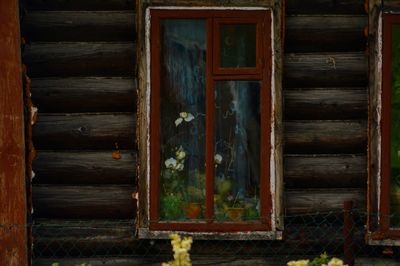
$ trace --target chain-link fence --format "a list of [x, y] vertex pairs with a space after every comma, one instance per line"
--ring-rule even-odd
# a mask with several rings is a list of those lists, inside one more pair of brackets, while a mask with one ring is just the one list
[[[286, 215], [285, 220], [285, 227], [282, 240], [199, 240], [195, 238], [190, 253], [194, 265], [285, 265], [288, 261], [296, 259], [311, 259], [325, 252], [330, 256], [340, 258], [351, 264], [351, 260], [355, 260], [355, 265], [400, 265], [400, 250], [396, 245], [396, 241], [386, 242], [386, 246], [382, 245], [369, 245], [366, 241], [366, 225], [367, 215], [364, 210], [352, 209], [354, 210], [320, 213], [304, 213], [300, 215]], [[31, 224], [33, 235], [33, 265], [52, 265], [55, 261], [62, 265], [80, 265], [85, 262], [94, 265], [157, 265], [172, 258], [172, 252], [170, 240], [145, 240], [137, 238], [134, 220], [51, 220], [37, 219]], [[3, 225], [2, 230], [12, 228]]]

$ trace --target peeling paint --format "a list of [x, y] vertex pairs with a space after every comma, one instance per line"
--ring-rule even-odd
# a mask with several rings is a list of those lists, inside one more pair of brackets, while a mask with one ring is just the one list
[[[277, 188], [276, 186], [277, 170], [275, 166], [276, 159], [275, 154], [277, 147], [275, 133], [276, 126], [275, 115], [276, 98], [275, 63], [276, 59], [274, 37], [274, 15], [271, 11], [271, 46], [272, 54], [271, 93], [272, 110], [271, 111], [270, 158], [270, 189], [272, 202], [271, 225], [272, 231], [276, 230], [276, 202], [276, 196], [281, 193], [276, 193]], [[151, 69], [150, 35], [151, 23], [151, 18], [150, 9], [199, 10], [271, 10], [271, 8], [261, 7], [195, 7], [169, 6], [167, 7], [147, 7], [145, 14], [145, 45], [146, 63], [145, 98], [145, 108], [147, 128], [150, 128], [150, 109], [151, 87], [150, 69]], [[146, 199], [148, 204], [150, 199], [150, 134], [147, 129], [146, 144], [146, 152], [147, 156], [146, 165], [146, 178], [147, 184]], [[281, 239], [282, 235], [278, 232], [262, 232], [264, 239]], [[149, 231], [157, 235], [154, 231], [150, 231], [146, 228], [139, 228], [139, 237], [150, 238]], [[150, 217], [150, 209], [149, 204], [147, 206], [147, 217]], [[250, 235], [256, 235], [260, 232], [249, 232]], [[200, 232], [201, 235], [212, 234], [216, 233], [208, 233]], [[226, 233], [232, 236], [240, 234]], [[218, 233], [219, 237], [224, 234]], [[152, 237], [156, 239], [160, 237]], [[161, 232], [166, 233], [166, 231]]]

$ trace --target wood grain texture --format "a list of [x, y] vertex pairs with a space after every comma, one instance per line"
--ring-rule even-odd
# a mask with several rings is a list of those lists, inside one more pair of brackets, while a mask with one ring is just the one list
[[116, 43], [94, 42], [87, 43], [85, 42], [58, 42], [56, 43], [32, 43], [25, 48], [23, 59], [28, 66], [28, 75], [31, 77], [37, 77], [60, 76], [64, 77], [73, 76], [128, 76], [133, 77], [135, 66], [135, 43]]
[[74, 77], [72, 78], [38, 78], [32, 80], [32, 98], [34, 102], [39, 108], [40, 112], [70, 113], [77, 112], [136, 112], [136, 80], [132, 78], [127, 78], [113, 77], [109, 78], [103, 77]]
[[36, 159], [33, 164], [36, 175], [34, 181], [35, 184], [86, 184], [136, 184], [136, 151], [120, 151], [122, 157], [117, 160], [112, 158], [112, 150], [109, 151], [100, 151], [96, 152], [92, 151], [38, 151]]
[[23, 101], [22, 72], [20, 52], [20, 39], [19, 18], [18, 14], [19, 8], [17, 0], [11, 0], [7, 1], [0, 1], [0, 119], [0, 265], [28, 265], [28, 234], [26, 224], [27, 211], [25, 164], [25, 151]]
[[365, 155], [355, 154], [341, 154], [339, 155], [285, 155], [284, 160], [284, 172], [285, 188], [342, 188], [346, 187], [353, 188], [366, 188], [367, 166], [367, 159]]
[[365, 14], [364, 4], [364, 0], [310, 0], [306, 1], [292, 0], [286, 0], [286, 8], [287, 14]]
[[131, 194], [135, 191], [134, 185], [108, 185], [86, 186], [82, 185], [70, 186], [35, 185], [33, 188], [33, 198], [34, 214], [36, 218], [44, 217], [59, 218], [84, 219], [133, 219], [136, 206]]
[[[37, 184], [136, 184], [136, 151], [121, 151], [121, 160], [112, 160], [111, 151], [38, 151], [37, 158], [34, 163], [35, 173], [36, 175], [34, 181]], [[317, 187], [317, 188], [330, 187], [364, 187], [366, 183], [365, 181], [367, 168], [365, 155], [353, 154], [343, 154], [331, 155], [316, 154], [312, 155], [285, 155], [284, 160], [284, 179], [286, 188]]]
[[285, 55], [283, 82], [285, 88], [292, 87], [349, 87], [353, 86], [360, 87], [366, 87], [368, 82], [368, 77], [367, 73], [368, 69], [367, 58], [365, 54], [356, 52], [354, 53], [311, 53], [289, 54]]
[[106, 11], [113, 10], [134, 10], [136, 1], [134, 0], [106, 0], [108, 1], [100, 0], [84, 0], [86, 1], [78, 0], [31, 0], [27, 1], [28, 10], [108, 10]]
[[44, 41], [133, 41], [135, 38], [135, 13], [126, 11], [49, 11], [31, 11], [26, 14], [22, 26], [22, 31], [26, 39], [31, 42]]
[[[368, 166], [369, 173], [367, 181], [369, 185], [368, 199], [367, 206], [369, 212], [373, 214], [378, 212], [378, 204], [380, 200], [378, 197], [378, 191], [381, 189], [376, 185], [381, 175], [381, 130], [382, 126], [381, 121], [382, 112], [381, 108], [382, 75], [382, 69], [378, 66], [382, 60], [382, 46], [381, 39], [382, 29], [379, 28], [381, 17], [382, 2], [377, 0], [369, 0], [369, 30], [368, 34], [369, 46], [369, 52], [370, 56], [369, 61], [369, 102], [368, 125], [369, 129], [368, 133], [369, 137], [368, 150]], [[374, 214], [368, 217], [367, 226], [370, 229], [374, 230], [379, 222]]]
[[[103, 219], [133, 219], [135, 215], [134, 211], [136, 203], [132, 200], [131, 193], [135, 191], [134, 187], [129, 185], [85, 186], [68, 186], [44, 185], [35, 185], [33, 191], [33, 199], [37, 218], [48, 218]], [[285, 191], [285, 207], [287, 215], [299, 215], [331, 211], [342, 211], [344, 200], [354, 200], [357, 208], [365, 208], [365, 189], [353, 188], [323, 188], [319, 189], [289, 189]]]
[[314, 16], [286, 16], [286, 41], [285, 52], [337, 52], [364, 51], [366, 48], [366, 38], [364, 34], [364, 29], [368, 23], [368, 18], [366, 15], [362, 16], [346, 15]]
[[293, 89], [283, 91], [285, 108], [284, 117], [285, 120], [301, 119], [305, 120], [312, 119], [330, 119], [334, 120], [347, 119], [366, 119], [368, 103], [367, 99], [368, 97], [366, 88], [293, 88]]
[[361, 189], [357, 188], [323, 188], [319, 189], [288, 189], [285, 191], [286, 215], [297, 215], [321, 212], [343, 212], [343, 201], [350, 200], [354, 201], [354, 207], [358, 209], [365, 209], [365, 203], [366, 193], [365, 188]]
[[120, 149], [135, 149], [135, 123], [136, 119], [134, 113], [118, 113], [114, 114], [104, 113], [96, 113], [92, 114], [84, 113], [82, 114], [40, 114], [37, 123], [33, 128], [33, 139], [37, 149], [74, 149], [78, 150], [87, 149], [114, 149], [117, 142]]
[[365, 120], [335, 121], [309, 121], [305, 120], [303, 121], [288, 121], [284, 123], [285, 152], [290, 153], [344, 153], [363, 153], [366, 151], [367, 137], [367, 124]]

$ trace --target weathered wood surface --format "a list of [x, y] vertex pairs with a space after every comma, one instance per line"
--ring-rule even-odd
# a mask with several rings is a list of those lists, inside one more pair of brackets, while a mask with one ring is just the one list
[[20, 50], [20, 35], [18, 9], [18, 0], [9, 0], [7, 1], [0, 1], [0, 265], [28, 265], [28, 246], [26, 221], [27, 209], [25, 170], [25, 151], [23, 101], [22, 74]]
[[29, 10], [90, 10], [134, 10], [136, 1], [134, 0], [106, 0], [108, 1], [100, 0], [84, 0], [86, 1], [78, 0], [50, 0], [52, 1], [44, 0], [27, 0], [27, 6]]
[[36, 160], [33, 165], [36, 175], [34, 181], [37, 184], [41, 183], [52, 184], [134, 184], [136, 181], [136, 160], [137, 156], [135, 151], [120, 151], [121, 158], [116, 160], [112, 158], [112, 150], [108, 151], [63, 151], [59, 152], [53, 151], [38, 151]]
[[368, 23], [368, 18], [365, 14], [364, 16], [344, 15], [340, 16], [336, 15], [326, 16], [286, 16], [286, 31], [285, 52], [338, 52], [342, 51], [346, 52], [355, 51], [361, 51], [365, 50], [366, 40], [364, 33], [364, 29]]
[[[381, 93], [382, 87], [382, 69], [379, 67], [382, 63], [382, 32], [381, 19], [382, 1], [376, 0], [371, 0], [368, 2], [369, 6], [369, 31], [368, 33], [369, 47], [368, 51], [370, 56], [369, 61], [369, 114], [368, 118], [369, 126], [370, 143], [368, 143], [368, 159], [370, 163], [369, 167], [368, 186], [369, 192], [367, 206], [369, 212], [374, 213], [378, 213], [378, 205], [380, 201], [378, 191], [381, 189], [376, 185], [381, 177], [381, 151], [382, 105]], [[376, 226], [378, 222], [376, 218], [368, 217], [367, 226], [372, 229]]]
[[287, 120], [300, 119], [304, 120], [311, 119], [366, 119], [367, 115], [367, 110], [368, 104], [367, 99], [368, 97], [366, 88], [294, 88], [293, 90], [284, 90], [284, 119]]
[[319, 188], [328, 187], [333, 188], [348, 187], [356, 188], [354, 187], [364, 188], [366, 184], [367, 170], [367, 160], [365, 154], [359, 155], [344, 154], [342, 155], [286, 155], [284, 158], [284, 173], [285, 187], [288, 188]]
[[32, 77], [63, 76], [128, 76], [133, 77], [135, 66], [135, 43], [126, 43], [84, 42], [59, 42], [57, 43], [32, 43], [25, 48], [23, 60], [28, 66], [28, 74]]
[[[86, 219], [94, 218], [103, 219], [127, 219], [135, 217], [134, 212], [135, 201], [131, 198], [131, 194], [136, 189], [132, 186], [126, 185], [80, 186], [35, 185], [33, 191], [33, 198], [36, 217], [51, 218], [63, 218]], [[348, 200], [354, 200], [356, 208], [365, 208], [365, 193], [364, 189], [350, 188], [341, 189], [337, 188], [325, 188], [323, 189], [296, 189], [286, 190], [285, 195], [285, 207], [287, 215], [301, 215], [319, 212], [336, 211], [341, 211], [343, 208], [343, 201]]]
[[[34, 163], [35, 175], [34, 183], [39, 184], [130, 184], [134, 184], [136, 180], [136, 152], [132, 151], [121, 151], [121, 159], [118, 160], [112, 159], [112, 151], [38, 151], [37, 158]], [[315, 188], [332, 187], [359, 187], [361, 188], [365, 186], [366, 171], [366, 159], [365, 155], [353, 154], [325, 155], [286, 155], [284, 158], [284, 178], [286, 188], [317, 187]]]
[[364, 52], [355, 52], [353, 53], [311, 53], [289, 54], [285, 55], [283, 82], [285, 88], [292, 87], [336, 87], [350, 87], [354, 86], [359, 87], [367, 87], [368, 79], [367, 73], [368, 69], [367, 58]]
[[31, 11], [25, 16], [22, 28], [26, 38], [30, 41], [102, 41], [131, 41], [135, 39], [135, 13], [126, 11], [125, 12], [117, 11], [82, 11], [78, 12], [70, 11]]
[[[35, 77], [40, 76], [74, 76], [95, 75], [118, 76], [129, 76], [134, 74], [134, 43], [33, 43], [26, 48], [24, 59], [30, 67], [28, 69], [31, 76]], [[310, 54], [289, 54], [285, 56], [285, 72], [283, 80], [286, 87], [297, 87], [302, 86], [307, 87], [330, 86], [366, 86], [368, 81], [367, 76], [367, 61], [364, 53], [332, 53], [316, 54], [312, 53]]]
[[33, 188], [33, 199], [34, 213], [35, 217], [67, 218], [78, 219], [129, 219], [135, 217], [136, 202], [132, 198], [131, 194], [135, 191], [134, 185], [109, 185], [85, 186], [81, 185], [69, 186], [35, 185]]
[[285, 199], [286, 215], [298, 215], [318, 212], [343, 211], [343, 202], [347, 200], [353, 200], [355, 209], [365, 209], [365, 188], [331, 188], [311, 189], [299, 188], [297, 189], [289, 189], [285, 190]]
[[118, 113], [114, 114], [106, 113], [96, 113], [92, 114], [88, 113], [78, 114], [40, 114], [37, 122], [33, 128], [33, 140], [37, 149], [74, 149], [78, 150], [83, 149], [114, 149], [117, 142], [120, 149], [131, 149], [135, 148], [135, 124], [136, 118], [134, 113]]
[[125, 78], [113, 77], [109, 78], [95, 77], [74, 77], [72, 78], [38, 78], [32, 80], [32, 98], [34, 102], [39, 108], [40, 112], [68, 113], [74, 112], [136, 112], [136, 80], [132, 78]]
[[364, 0], [310, 0], [306, 1], [292, 0], [286, 0], [286, 10], [287, 14], [365, 14]]
[[[120, 255], [140, 256], [144, 258], [156, 255], [160, 256], [171, 255], [170, 240], [155, 240], [151, 245], [149, 241], [136, 239], [132, 221], [126, 220], [85, 220], [81, 221], [65, 220], [55, 220], [39, 219], [35, 225], [34, 229], [36, 237], [35, 248], [42, 251], [44, 255], [51, 254], [52, 248], [62, 246], [64, 249], [57, 249], [60, 255], [68, 251], [73, 252], [79, 249], [80, 255], [109, 254], [109, 250], [114, 250]], [[309, 254], [313, 252], [322, 253], [326, 249], [339, 251], [343, 243], [343, 237], [340, 225], [328, 224], [319, 227], [302, 224], [288, 224], [285, 232], [286, 238], [282, 241], [235, 241], [225, 245], [218, 241], [207, 241], [195, 240], [191, 252], [193, 260], [200, 255], [220, 254], [225, 256], [234, 255], [257, 257], [255, 256], [278, 256], [287, 255], [289, 249], [291, 254]], [[363, 248], [363, 228], [356, 227], [355, 240], [359, 248]]]
[[301, 121], [288, 121], [284, 123], [285, 129], [284, 127], [285, 152], [290, 153], [350, 153], [365, 152], [367, 137], [367, 123], [363, 120], [335, 121], [313, 120], [305, 120]]

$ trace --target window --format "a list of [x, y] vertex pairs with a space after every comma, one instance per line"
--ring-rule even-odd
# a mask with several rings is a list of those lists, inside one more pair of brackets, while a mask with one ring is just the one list
[[159, 237], [169, 231], [181, 231], [207, 235], [221, 233], [233, 235], [243, 232], [256, 232], [262, 238], [279, 238], [280, 234], [276, 232], [277, 195], [274, 159], [274, 148], [272, 106], [274, 80], [271, 30], [272, 14], [270, 8], [229, 9], [207, 8], [200, 9], [147, 7], [146, 70], [146, 101], [140, 105], [146, 112], [141, 126], [147, 137], [146, 144], [139, 146], [147, 150], [146, 163], [146, 197], [141, 196], [139, 207], [140, 222], [139, 237]]
[[[381, 113], [378, 128], [382, 128], [380, 132], [376, 133], [372, 130], [372, 134], [377, 135], [379, 139], [374, 146], [370, 144], [370, 150], [376, 154], [377, 159], [372, 161], [375, 167], [380, 169], [370, 171], [377, 176], [370, 177], [370, 204], [369, 208], [370, 214], [370, 243], [390, 245], [390, 243], [380, 240], [393, 239], [400, 239], [400, 119], [400, 15], [384, 14], [383, 19], [382, 38], [383, 42], [382, 51], [382, 68], [380, 73], [382, 78], [381, 82], [382, 86], [378, 88], [380, 92], [378, 100], [373, 99], [374, 102], [381, 102]], [[377, 196], [371, 194], [376, 192]], [[373, 124], [373, 118], [370, 118]], [[375, 213], [379, 214], [374, 217]]]

